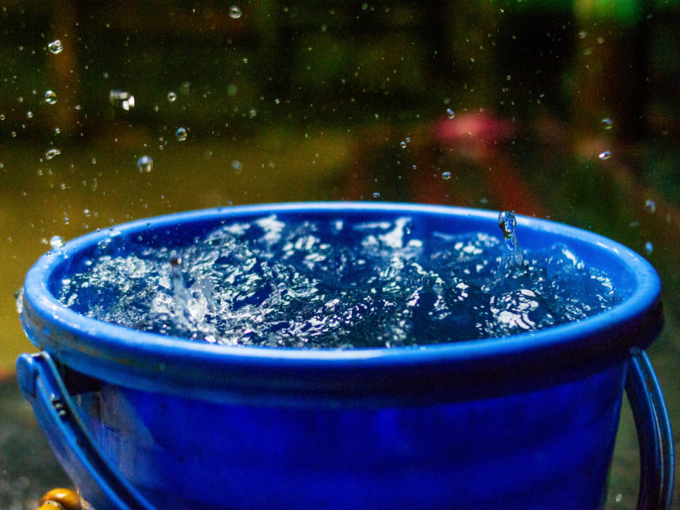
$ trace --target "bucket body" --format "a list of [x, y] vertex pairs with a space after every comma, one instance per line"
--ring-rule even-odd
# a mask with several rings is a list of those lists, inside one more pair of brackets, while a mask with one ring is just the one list
[[186, 213], [122, 226], [68, 243], [64, 250], [44, 256], [27, 276], [22, 321], [29, 338], [58, 361], [79, 415], [107, 462], [157, 508], [238, 510], [263, 509], [563, 509], [594, 510], [602, 507], [619, 417], [629, 350], [649, 346], [662, 327], [658, 277], [646, 261], [621, 245], [591, 233], [540, 220], [519, 218], [518, 230], [523, 247], [536, 249], [562, 241], [588, 265], [607, 271], [627, 299], [609, 311], [582, 321], [512, 337], [409, 348], [330, 351], [216, 346], [134, 331], [89, 319], [63, 307], [53, 298], [55, 284], [96, 253], [97, 243], [109, 236], [125, 251], [128, 242], [176, 246], [189, 244], [220, 225], [274, 214], [281, 218], [338, 218], [348, 223], [410, 217], [418, 234], [480, 232], [498, 235], [497, 213], [431, 206], [344, 204], [287, 204]]

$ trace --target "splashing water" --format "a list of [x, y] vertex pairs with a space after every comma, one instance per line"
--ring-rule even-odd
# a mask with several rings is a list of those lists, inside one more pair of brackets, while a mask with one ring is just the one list
[[224, 225], [187, 247], [153, 248], [119, 236], [101, 243], [94, 259], [80, 271], [63, 280], [58, 299], [79, 313], [126, 327], [219, 344], [306, 348], [397, 347], [497, 337], [545, 328], [597, 314], [621, 301], [606, 273], [588, 267], [563, 244], [532, 253], [522, 253], [516, 238], [516, 221], [511, 213], [501, 213], [499, 219], [503, 240], [484, 233], [451, 234], [435, 232], [423, 239], [415, 235], [412, 218], [364, 223], [332, 218], [315, 221], [283, 221], [275, 216]]

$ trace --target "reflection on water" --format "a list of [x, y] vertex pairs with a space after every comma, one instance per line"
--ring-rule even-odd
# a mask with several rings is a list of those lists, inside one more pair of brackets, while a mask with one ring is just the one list
[[[409, 201], [469, 206], [545, 217], [596, 231], [621, 242], [648, 257], [662, 275], [667, 328], [649, 351], [666, 393], [674, 427], [680, 430], [679, 373], [680, 276], [675, 249], [680, 243], [680, 113], [676, 88], [680, 74], [680, 9], [675, 1], [630, 2], [463, 0], [455, 2], [363, 1], [317, 3], [296, 1], [239, 3], [119, 2], [110, 6], [72, 1], [42, 7], [13, 2], [2, 9], [0, 52], [0, 309], [3, 337], [0, 353], [0, 371], [11, 371], [17, 355], [29, 349], [15, 311], [14, 296], [25, 274], [56, 234], [67, 240], [92, 230], [133, 219], [199, 208], [261, 202], [332, 200]], [[621, 433], [607, 508], [633, 508], [636, 490], [631, 421]]]

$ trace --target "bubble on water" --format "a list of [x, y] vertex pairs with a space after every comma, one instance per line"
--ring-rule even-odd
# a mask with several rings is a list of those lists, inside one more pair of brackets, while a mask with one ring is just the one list
[[48, 48], [51, 53], [56, 54], [60, 53], [63, 49], [63, 47], [62, 42], [58, 39], [48, 44]]
[[131, 108], [135, 106], [135, 99], [132, 95], [125, 91], [119, 90], [111, 90], [109, 93], [109, 101], [112, 105], [120, 107], [127, 111]]
[[177, 95], [175, 92], [171, 91], [167, 93], [167, 98], [169, 102], [173, 102], [177, 99]]
[[378, 192], [374, 192], [373, 195], [374, 198], [380, 198], [381, 194]]
[[52, 249], [60, 249], [64, 247], [64, 243], [63, 239], [59, 236], [55, 235], [50, 238], [49, 243]]
[[403, 142], [400, 142], [400, 146], [403, 148], [406, 148], [407, 144], [405, 141], [401, 141]]
[[51, 90], [47, 90], [44, 95], [44, 100], [46, 103], [51, 105], [56, 103], [57, 99], [57, 96], [55, 92]]
[[176, 131], [175, 135], [177, 139], [177, 140], [181, 142], [186, 140], [188, 135], [187, 134], [186, 129], [182, 127], [181, 127], [176, 130]]
[[152, 171], [153, 165], [153, 161], [151, 157], [145, 155], [139, 158], [137, 162], [137, 166], [140, 173], [148, 173]]
[[49, 149], [45, 154], [45, 158], [48, 160], [50, 160], [57, 156], [57, 155], [61, 154], [61, 151], [58, 149]]
[[656, 206], [655, 202], [651, 200], [647, 200], [645, 204], [645, 208], [646, 212], [650, 213], [654, 213], [656, 210]]
[[450, 180], [452, 175], [451, 176], [451, 172], [447, 171], [442, 173], [442, 178], [445, 180]]
[[231, 164], [232, 171], [237, 174], [240, 174], [242, 171], [242, 165], [240, 161], [236, 160], [233, 160]]
[[454, 111], [450, 108], [446, 110], [446, 114], [447, 113], [449, 119], [453, 119], [455, 116], [455, 115]]
[[29, 118], [29, 119], [33, 117], [33, 115], [32, 111], [28, 111], [27, 114], [27, 118]]
[[230, 8], [229, 12], [229, 16], [233, 19], [238, 19], [242, 16], [242, 12], [240, 8], [239, 7], [234, 5]]
[[602, 121], [602, 125], [603, 125], [605, 130], [610, 130], [612, 127], [612, 120], [609, 118], [604, 118]]
[[651, 242], [647, 242], [645, 245], [645, 251], [648, 253], [646, 254], [651, 254], [653, 251], [653, 245]]
[[609, 151], [605, 151], [601, 153], [600, 153], [598, 157], [602, 160], [607, 160], [611, 158], [611, 152]]

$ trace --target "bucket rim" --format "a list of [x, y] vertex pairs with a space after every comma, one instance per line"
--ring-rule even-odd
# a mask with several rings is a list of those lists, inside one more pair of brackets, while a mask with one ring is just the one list
[[[184, 212], [138, 220], [91, 233], [67, 242], [63, 248], [44, 254], [27, 274], [24, 287], [24, 303], [21, 319], [29, 339], [38, 347], [55, 353], [60, 360], [83, 374], [137, 387], [185, 385], [181, 380], [191, 379], [197, 387], [213, 382], [216, 386], [245, 387], [281, 391], [329, 393], [341, 396], [353, 386], [352, 394], [378, 383], [393, 382], [401, 376], [428, 373], [423, 379], [432, 379], [427, 387], [447, 388], [447, 381], [464, 377], [484, 377], [491, 381], [518, 378], [511, 370], [526, 370], [525, 379], [559, 380], [574, 377], [587, 368], [590, 372], [603, 369], [626, 358], [631, 348], [646, 348], [659, 333], [663, 322], [660, 300], [661, 282], [654, 268], [641, 256], [617, 242], [595, 233], [548, 220], [517, 216], [518, 228], [552, 234], [587, 245], [610, 255], [628, 268], [635, 279], [634, 291], [623, 302], [604, 312], [579, 321], [506, 337], [409, 347], [339, 349], [306, 349], [216, 345], [134, 330], [86, 317], [62, 305], [49, 290], [50, 279], [55, 270], [71, 256], [110, 237], [222, 218], [227, 220], [273, 214], [314, 213], [390, 213], [423, 215], [443, 219], [495, 221], [499, 212], [459, 207], [415, 204], [346, 202], [307, 202], [239, 206]], [[556, 364], [570, 374], [552, 375], [546, 365]], [[357, 379], [353, 384], [343, 381], [349, 374]], [[568, 369], [568, 365], [575, 362], [584, 366]]]

